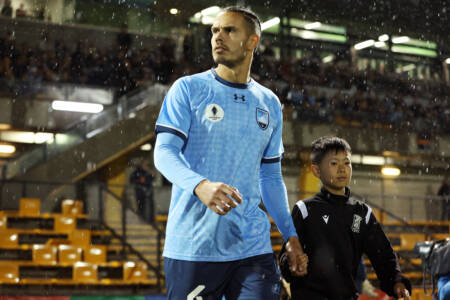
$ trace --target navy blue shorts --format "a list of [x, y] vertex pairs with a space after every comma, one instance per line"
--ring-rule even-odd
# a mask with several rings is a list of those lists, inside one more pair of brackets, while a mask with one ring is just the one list
[[242, 300], [246, 299], [250, 300], [279, 300], [280, 292], [281, 276], [274, 254], [265, 254], [240, 260], [228, 262], [196, 262], [164, 258], [164, 266], [168, 299], [173, 300], [195, 300], [199, 299], [206, 300], [210, 300], [214, 299], [221, 300], [224, 295], [226, 300]]

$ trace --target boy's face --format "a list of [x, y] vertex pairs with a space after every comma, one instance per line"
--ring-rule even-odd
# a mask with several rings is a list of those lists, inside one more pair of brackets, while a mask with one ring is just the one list
[[312, 170], [314, 175], [319, 178], [326, 189], [332, 193], [336, 194], [345, 195], [345, 188], [349, 183], [351, 179], [352, 173], [351, 157], [351, 153], [344, 151], [329, 151], [324, 157], [320, 165], [312, 165]]

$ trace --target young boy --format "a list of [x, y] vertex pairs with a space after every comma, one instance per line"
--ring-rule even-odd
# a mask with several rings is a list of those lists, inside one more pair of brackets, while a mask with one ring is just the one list
[[352, 198], [348, 185], [352, 176], [351, 153], [351, 148], [345, 140], [337, 137], [322, 137], [313, 142], [311, 151], [312, 169], [313, 174], [320, 179], [322, 186], [321, 191], [311, 198], [297, 202], [292, 211], [292, 216], [297, 233], [309, 259], [306, 276], [300, 277], [291, 274], [284, 245], [280, 255], [280, 265], [284, 278], [291, 283], [292, 299], [325, 300], [344, 300], [357, 299], [358, 295], [355, 285], [355, 277], [363, 252], [368, 256], [376, 272], [381, 284], [381, 289], [389, 295], [410, 299], [409, 295], [411, 288], [410, 281], [401, 275], [396, 256], [387, 238], [372, 212], [371, 208], [365, 204]]

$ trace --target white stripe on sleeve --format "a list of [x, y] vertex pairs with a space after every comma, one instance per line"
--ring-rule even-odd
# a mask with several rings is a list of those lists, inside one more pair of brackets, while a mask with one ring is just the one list
[[308, 214], [307, 208], [304, 202], [300, 200], [296, 204], [299, 208], [301, 212], [303, 219], [307, 219], [305, 218], [309, 215]]
[[366, 205], [368, 209], [368, 211], [366, 215], [365, 220], [365, 221], [367, 225], [370, 219], [370, 216], [372, 212], [372, 208], [367, 205]]

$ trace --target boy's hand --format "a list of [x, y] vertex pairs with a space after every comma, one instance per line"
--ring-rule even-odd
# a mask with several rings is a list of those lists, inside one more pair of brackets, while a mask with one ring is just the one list
[[395, 295], [399, 298], [401, 298], [405, 300], [410, 300], [410, 296], [408, 291], [405, 286], [402, 282], [399, 282], [394, 285], [394, 291]]
[[308, 256], [304, 253], [299, 241], [297, 237], [290, 237], [286, 245], [286, 251], [288, 258], [289, 265], [292, 275], [297, 276], [305, 276], [307, 273]]

